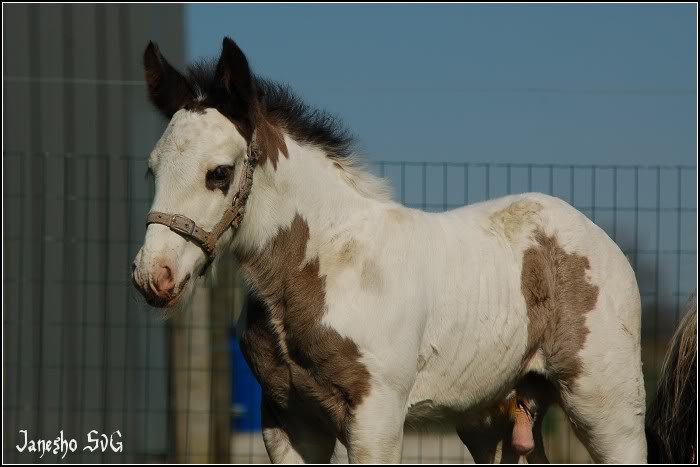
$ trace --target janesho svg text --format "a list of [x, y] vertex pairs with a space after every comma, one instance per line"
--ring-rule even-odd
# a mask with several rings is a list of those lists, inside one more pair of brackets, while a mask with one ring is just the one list
[[[47, 454], [61, 455], [62, 460], [70, 452], [75, 453], [79, 448], [77, 440], [72, 438], [66, 438], [62, 429], [58, 437], [52, 440], [41, 439], [35, 440], [29, 438], [28, 430], [18, 430], [22, 441], [15, 447], [19, 452], [38, 453], [40, 458]], [[82, 451], [97, 452], [105, 452], [109, 450], [118, 453], [123, 451], [122, 434], [117, 430], [109, 435], [103, 433], [101, 434], [96, 430], [92, 430], [86, 434], [87, 443], [82, 447]]]

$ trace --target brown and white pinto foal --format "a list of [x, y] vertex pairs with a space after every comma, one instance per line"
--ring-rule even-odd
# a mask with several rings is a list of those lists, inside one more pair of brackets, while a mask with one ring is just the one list
[[186, 77], [170, 66], [153, 43], [145, 51], [145, 73], [151, 100], [170, 122], [148, 160], [157, 187], [144, 243], [134, 262], [134, 281], [150, 303], [161, 307], [183, 303], [218, 251], [232, 249], [256, 296], [265, 304], [264, 312], [248, 314], [242, 338], [247, 359], [263, 388], [263, 436], [271, 459], [276, 462], [329, 461], [337, 439], [345, 445], [352, 462], [399, 462], [405, 425], [437, 420], [454, 425], [467, 442], [486, 412], [503, 400], [530, 372], [544, 376], [596, 462], [642, 462], [647, 458], [644, 430], [645, 401], [640, 358], [640, 298], [633, 270], [616, 244], [584, 215], [557, 198], [535, 193], [508, 196], [442, 213], [429, 213], [405, 207], [391, 200], [382, 181], [365, 171], [354, 156], [350, 140], [326, 114], [308, 108], [286, 88], [253, 76], [243, 52], [227, 38], [217, 63], [196, 65]]

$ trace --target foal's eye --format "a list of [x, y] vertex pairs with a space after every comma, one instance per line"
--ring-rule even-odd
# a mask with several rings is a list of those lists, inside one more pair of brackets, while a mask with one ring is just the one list
[[229, 186], [231, 179], [232, 172], [233, 166], [222, 166], [217, 167], [214, 169], [207, 172], [206, 179], [206, 185], [208, 189], [225, 189]]

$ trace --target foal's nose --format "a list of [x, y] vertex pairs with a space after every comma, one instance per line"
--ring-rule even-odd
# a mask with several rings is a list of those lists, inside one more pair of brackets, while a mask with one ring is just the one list
[[161, 297], [166, 297], [171, 294], [175, 286], [175, 283], [171, 269], [167, 266], [161, 264], [157, 269], [153, 278], [152, 285], [155, 293]]

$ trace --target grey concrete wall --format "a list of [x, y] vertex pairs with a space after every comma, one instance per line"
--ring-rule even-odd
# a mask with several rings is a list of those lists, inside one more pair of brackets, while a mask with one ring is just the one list
[[[166, 325], [146, 310], [129, 286], [129, 266], [142, 238], [149, 197], [144, 160], [166, 123], [147, 104], [141, 65], [142, 52], [149, 39], [157, 40], [173, 64], [182, 65], [184, 52], [182, 5], [3, 4], [4, 73], [3, 130], [4, 302], [3, 306], [4, 386], [3, 422], [5, 431], [4, 459], [26, 462], [39, 460], [35, 454], [18, 454], [14, 446], [22, 440], [17, 431], [25, 429], [35, 438], [54, 439], [63, 429], [65, 437], [76, 439], [81, 451], [91, 429], [110, 434], [119, 429], [125, 446], [123, 453], [78, 452], [65, 457], [70, 462], [129, 461], [161, 458], [172, 448], [167, 426], [169, 391]], [[46, 454], [40, 461], [55, 462], [58, 457]]]

